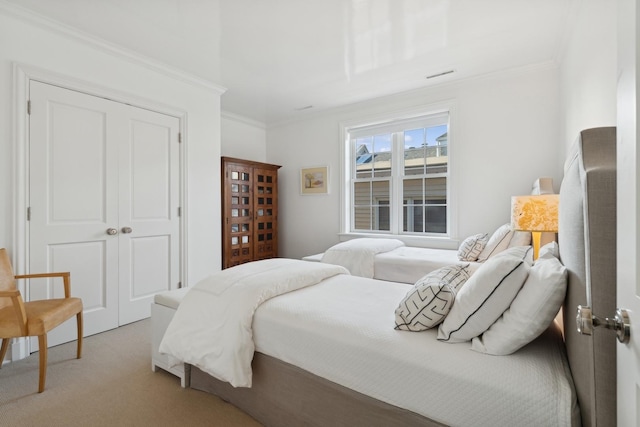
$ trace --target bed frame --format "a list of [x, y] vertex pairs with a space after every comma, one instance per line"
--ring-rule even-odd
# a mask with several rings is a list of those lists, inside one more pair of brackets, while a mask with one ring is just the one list
[[[560, 191], [561, 203], [559, 242], [561, 259], [569, 271], [569, 283], [564, 308], [564, 325], [567, 353], [575, 383], [583, 426], [616, 426], [616, 352], [615, 334], [596, 330], [593, 336], [579, 335], [576, 331], [574, 317], [577, 305], [591, 303], [594, 313], [613, 313], [615, 308], [616, 248], [616, 182], [615, 153], [616, 137], [615, 128], [597, 128], [581, 132], [565, 166], [565, 176]], [[253, 360], [253, 388], [234, 388], [227, 383], [218, 381], [195, 367], [191, 368], [191, 387], [213, 393], [243, 410], [267, 426], [442, 426], [439, 423], [416, 414], [376, 400], [311, 374], [301, 369], [260, 353], [256, 353]]]

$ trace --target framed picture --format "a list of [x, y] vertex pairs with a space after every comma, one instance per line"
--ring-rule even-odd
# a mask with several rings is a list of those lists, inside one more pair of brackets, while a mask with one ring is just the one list
[[300, 172], [300, 182], [301, 194], [305, 195], [324, 194], [328, 194], [328, 166], [322, 166], [324, 167], [302, 168]]

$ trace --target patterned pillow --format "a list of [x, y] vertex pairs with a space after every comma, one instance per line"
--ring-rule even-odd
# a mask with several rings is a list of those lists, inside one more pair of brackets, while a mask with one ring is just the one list
[[476, 261], [487, 243], [488, 236], [485, 232], [484, 234], [477, 234], [469, 237], [464, 240], [459, 247], [458, 252], [458, 259], [462, 261]]
[[480, 337], [473, 338], [472, 345], [472, 350], [495, 355], [505, 355], [513, 353], [536, 338], [552, 323], [564, 300], [567, 284], [567, 271], [557, 257], [557, 243], [553, 242], [540, 248], [540, 255], [531, 269], [529, 275], [520, 291], [504, 314]]
[[403, 299], [395, 311], [395, 329], [410, 331], [423, 331], [438, 325], [445, 317], [449, 311], [454, 301], [457, 289], [463, 285], [469, 277], [468, 264], [443, 267], [429, 273], [417, 281], [414, 286]]
[[513, 255], [499, 255], [490, 258], [479, 267], [457, 294], [453, 305], [448, 315], [439, 327], [437, 339], [448, 342], [461, 342], [468, 341], [486, 331], [504, 312], [508, 308], [525, 281], [529, 273], [530, 267], [527, 262]]

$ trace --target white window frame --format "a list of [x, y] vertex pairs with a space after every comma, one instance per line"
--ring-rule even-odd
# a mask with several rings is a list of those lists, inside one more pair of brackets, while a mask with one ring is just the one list
[[[372, 116], [340, 123], [341, 166], [340, 171], [341, 182], [340, 191], [340, 209], [341, 213], [340, 230], [340, 240], [346, 240], [357, 237], [381, 237], [396, 238], [412, 246], [456, 249], [459, 242], [458, 235], [456, 191], [456, 152], [458, 147], [455, 142], [456, 115], [456, 103], [453, 99], [438, 103], [430, 104], [421, 107]], [[350, 146], [349, 135], [351, 130], [367, 126], [383, 126], [388, 123], [431, 115], [440, 113], [449, 113], [448, 144], [447, 217], [447, 232], [442, 234], [434, 235], [412, 234], [408, 232], [395, 234], [391, 231], [355, 232], [351, 231], [352, 209], [351, 166], [353, 162], [353, 153]], [[402, 230], [402, 223], [402, 179], [392, 180], [390, 207], [393, 209], [391, 230]], [[403, 169], [402, 156], [393, 156], [393, 167]], [[394, 137], [392, 144], [400, 144], [404, 142]]]

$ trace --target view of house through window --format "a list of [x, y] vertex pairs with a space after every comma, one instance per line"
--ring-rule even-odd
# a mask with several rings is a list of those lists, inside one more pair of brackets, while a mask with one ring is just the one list
[[388, 232], [392, 234], [414, 233], [433, 234], [447, 234], [447, 199], [449, 118], [447, 112], [377, 125], [349, 129], [348, 133], [351, 152], [351, 232]]

